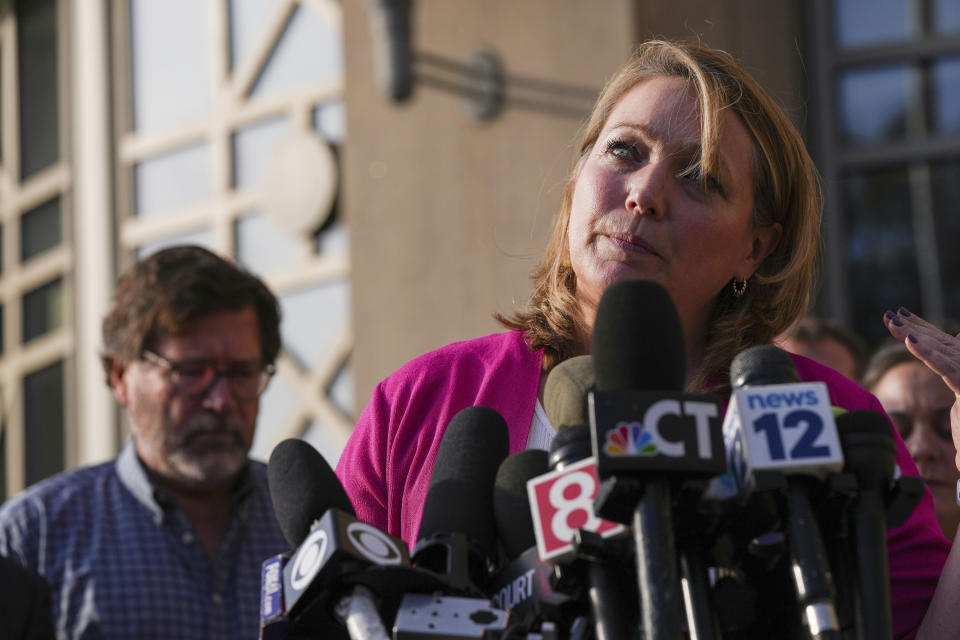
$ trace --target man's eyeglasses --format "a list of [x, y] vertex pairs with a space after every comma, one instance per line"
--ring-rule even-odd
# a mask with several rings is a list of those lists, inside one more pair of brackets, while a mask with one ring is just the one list
[[218, 377], [222, 377], [226, 380], [231, 391], [238, 399], [249, 400], [256, 399], [265, 389], [270, 379], [275, 372], [275, 367], [271, 364], [261, 368], [251, 364], [238, 363], [218, 368], [209, 363], [198, 362], [184, 363], [176, 363], [148, 350], [143, 350], [142, 359], [163, 369], [168, 380], [178, 393], [189, 396], [205, 394], [215, 383]]

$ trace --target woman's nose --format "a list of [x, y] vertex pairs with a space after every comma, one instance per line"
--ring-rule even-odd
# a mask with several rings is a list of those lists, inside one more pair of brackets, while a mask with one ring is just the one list
[[660, 220], [665, 214], [667, 205], [665, 196], [667, 187], [665, 180], [669, 178], [667, 168], [660, 164], [651, 162], [633, 172], [627, 182], [627, 194], [625, 204], [626, 209], [636, 216], [646, 215]]
[[939, 456], [941, 452], [941, 447], [946, 445], [934, 432], [929, 426], [922, 424], [914, 424], [911, 434], [905, 443], [913, 459], [918, 462], [922, 460], [931, 460]]

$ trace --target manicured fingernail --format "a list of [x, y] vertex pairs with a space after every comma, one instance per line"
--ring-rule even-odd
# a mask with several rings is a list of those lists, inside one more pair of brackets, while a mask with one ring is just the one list
[[917, 343], [918, 341], [916, 337], [912, 334], [908, 334], [908, 339], [913, 343]]
[[895, 316], [893, 312], [889, 310], [885, 312], [884, 317], [889, 320], [893, 320]]
[[891, 320], [891, 321], [894, 325], [898, 327], [902, 327], [903, 323], [898, 317], [894, 316]]
[[905, 307], [901, 306], [898, 310], [899, 314], [905, 317], [909, 317], [912, 315]]

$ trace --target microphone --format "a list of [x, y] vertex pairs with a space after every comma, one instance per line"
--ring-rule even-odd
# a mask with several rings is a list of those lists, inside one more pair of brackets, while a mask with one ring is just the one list
[[554, 471], [530, 482], [530, 499], [536, 515], [534, 531], [541, 547], [541, 559], [563, 560], [569, 565], [565, 569], [586, 585], [596, 636], [599, 640], [627, 637], [635, 632], [637, 621], [629, 604], [636, 583], [623, 569], [623, 548], [608, 539], [626, 532], [622, 525], [597, 517], [593, 504], [599, 485], [588, 424], [587, 395], [594, 384], [593, 362], [591, 356], [578, 356], [561, 362], [551, 370], [544, 387], [544, 408], [551, 421], [558, 429], [551, 446], [549, 462]]
[[299, 439], [293, 438], [279, 442], [271, 453], [267, 468], [268, 489], [278, 523], [285, 538], [292, 548], [299, 546], [307, 536], [316, 520], [329, 509], [335, 508], [349, 514], [354, 515], [353, 506], [335, 473], [311, 444]]
[[508, 561], [506, 565], [493, 575], [490, 582], [491, 601], [494, 605], [510, 611], [510, 631], [539, 629], [545, 632], [550, 625], [563, 624], [565, 629], [576, 618], [584, 613], [565, 575], [554, 574], [553, 566], [539, 559], [533, 525], [533, 519], [527, 486], [528, 481], [549, 471], [547, 452], [539, 449], [528, 449], [514, 454], [505, 459], [498, 469], [495, 483], [494, 504], [498, 536]]
[[550, 471], [547, 452], [540, 449], [528, 449], [516, 453], [506, 458], [499, 466], [495, 480], [493, 502], [497, 534], [507, 557], [512, 560], [536, 545], [533, 520], [527, 488], [528, 481]]
[[[417, 540], [412, 556], [415, 568], [440, 578], [444, 584], [443, 595], [408, 594], [402, 601], [394, 629], [395, 638], [420, 638], [448, 630], [448, 638], [486, 637], [485, 633], [502, 634], [508, 623], [508, 612], [491, 606], [485, 595], [497, 548], [493, 503], [494, 481], [498, 468], [508, 453], [508, 428], [502, 416], [492, 408], [477, 406], [463, 409], [453, 417], [442, 437], [426, 497]], [[472, 633], [481, 635], [453, 635], [453, 630]]]
[[278, 554], [269, 558], [262, 563], [261, 582], [261, 614], [259, 640], [280, 640], [286, 637], [290, 621], [285, 617], [286, 605], [283, 590], [282, 572], [289, 559], [289, 554]]
[[733, 391], [723, 428], [728, 450], [732, 452], [730, 465], [741, 489], [749, 493], [763, 486], [776, 486], [776, 480], [769, 480], [783, 474], [786, 478], [786, 497], [788, 524], [789, 552], [795, 589], [803, 618], [812, 638], [822, 640], [840, 638], [840, 626], [836, 610], [836, 590], [816, 516], [810, 503], [820, 500], [819, 492], [823, 479], [842, 470], [843, 458], [826, 386], [823, 382], [801, 383], [790, 355], [774, 346], [764, 345], [747, 349], [736, 356], [731, 364], [731, 380]]
[[864, 640], [876, 638], [891, 638], [893, 634], [887, 544], [886, 494], [894, 478], [896, 454], [896, 445], [889, 421], [881, 414], [870, 411], [854, 411], [838, 417], [836, 421], [844, 451], [845, 468], [857, 478], [858, 492], [853, 503], [853, 532], [856, 584], [855, 594], [857, 638]]
[[453, 417], [442, 438], [426, 497], [416, 545], [412, 553], [414, 565], [440, 574], [449, 586], [462, 594], [477, 595], [485, 593], [486, 579], [497, 552], [493, 492], [497, 470], [508, 453], [508, 428], [502, 416], [493, 409], [477, 406], [463, 409]]
[[[472, 634], [487, 630], [495, 632], [506, 627], [506, 613], [491, 608], [487, 601], [444, 596], [452, 588], [441, 574], [411, 566], [405, 542], [356, 519], [338, 479], [323, 459], [308, 443], [295, 439], [282, 442], [272, 453], [268, 466], [268, 482], [282, 530], [288, 533], [291, 542], [297, 542], [306, 523], [314, 522], [283, 569], [283, 605], [281, 613], [262, 626], [264, 638], [276, 628], [300, 635], [323, 637], [341, 637], [344, 625], [351, 638], [387, 640], [382, 620], [394, 620], [394, 638], [407, 638], [438, 630]], [[276, 591], [277, 565], [264, 566], [264, 602]], [[445, 468], [455, 461], [441, 455], [440, 473], [435, 476], [442, 479]], [[502, 439], [506, 442], [505, 424]]]
[[[642, 630], [646, 639], [677, 638], [682, 633], [682, 605], [678, 561], [674, 539], [670, 476], [677, 482], [719, 474], [725, 470], [720, 421], [720, 402], [713, 397], [683, 393], [686, 375], [685, 341], [677, 311], [667, 291], [657, 283], [641, 280], [625, 280], [609, 285], [600, 301], [595, 318], [592, 349], [596, 376], [596, 389], [591, 395], [591, 429], [598, 473], [606, 485], [597, 501], [598, 513], [605, 516], [631, 511], [636, 548]], [[709, 634], [710, 623], [697, 631]], [[617, 497], [617, 485], [621, 485], [623, 496]]]
[[[297, 438], [280, 442], [271, 454], [267, 467], [268, 485], [278, 522], [287, 539], [296, 549], [286, 564], [274, 557], [264, 562], [262, 598], [265, 605], [261, 622], [261, 638], [278, 637], [280, 632], [311, 632], [336, 637], [342, 633], [341, 621], [352, 638], [387, 638], [372, 592], [366, 585], [359, 583], [365, 569], [373, 565], [389, 568], [409, 567], [408, 554], [404, 542], [356, 519], [351, 504], [337, 478], [322, 456], [308, 443]], [[389, 593], [381, 589], [387, 607], [394, 605]]]

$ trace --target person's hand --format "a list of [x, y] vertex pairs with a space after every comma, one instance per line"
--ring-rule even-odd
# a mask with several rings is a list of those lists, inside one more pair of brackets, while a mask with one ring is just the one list
[[893, 337], [903, 342], [909, 351], [935, 373], [940, 376], [946, 385], [957, 396], [951, 410], [951, 426], [952, 436], [957, 454], [954, 462], [960, 470], [960, 334], [953, 336], [942, 331], [922, 318], [901, 307], [897, 312], [887, 311], [884, 315], [884, 323]]

